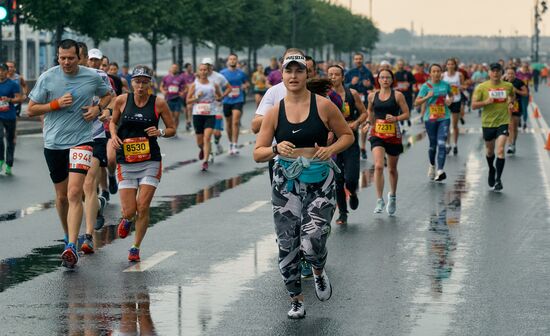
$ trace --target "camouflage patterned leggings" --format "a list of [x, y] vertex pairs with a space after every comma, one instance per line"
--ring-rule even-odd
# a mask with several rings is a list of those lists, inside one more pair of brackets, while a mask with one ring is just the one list
[[279, 249], [279, 267], [286, 287], [291, 297], [302, 294], [301, 283], [301, 266], [300, 261], [302, 255], [316, 269], [323, 269], [325, 265], [327, 256], [326, 242], [331, 229], [330, 225], [336, 206], [334, 173], [331, 169], [326, 181], [308, 184], [295, 180], [292, 190], [288, 191], [286, 179], [283, 175], [281, 167], [275, 163], [272, 187], [272, 199], [274, 219]]

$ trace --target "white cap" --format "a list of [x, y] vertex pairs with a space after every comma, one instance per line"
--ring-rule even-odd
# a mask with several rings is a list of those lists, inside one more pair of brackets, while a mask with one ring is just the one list
[[209, 57], [205, 57], [207, 58], [203, 58], [201, 62], [201, 64], [205, 64], [212, 65], [214, 64], [213, 60]]
[[391, 66], [391, 65], [388, 61], [384, 60], [382, 62], [381, 60], [380, 66]]
[[103, 57], [103, 56], [102, 52], [98, 49], [97, 48], [93, 48], [88, 51], [88, 58], [91, 59], [100, 59], [100, 61]]
[[283, 61], [282, 68], [283, 69], [285, 69], [290, 63], [295, 62], [303, 69], [307, 68], [306, 61], [305, 57], [299, 54], [290, 54], [292, 55], [287, 55]]

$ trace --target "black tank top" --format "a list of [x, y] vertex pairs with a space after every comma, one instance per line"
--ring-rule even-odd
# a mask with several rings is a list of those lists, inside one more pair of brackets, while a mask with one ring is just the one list
[[393, 115], [394, 116], [398, 116], [400, 113], [400, 108], [396, 100], [395, 96], [395, 92], [392, 88], [390, 96], [387, 100], [383, 101], [379, 99], [379, 92], [376, 92], [374, 97], [373, 106], [374, 114], [376, 119], [385, 119], [387, 114]]
[[354, 97], [353, 96], [350, 89], [348, 88], [344, 88], [345, 92], [345, 103], [347, 103], [349, 107], [349, 114], [348, 116], [344, 116], [347, 122], [348, 121], [354, 121], [358, 119], [359, 117], [359, 112], [356, 106]]
[[319, 116], [316, 101], [316, 95], [311, 92], [310, 108], [308, 116], [305, 121], [298, 123], [290, 123], [287, 118], [283, 98], [280, 102], [278, 117], [278, 125], [275, 131], [275, 138], [277, 142], [288, 141], [295, 145], [298, 148], [315, 147], [316, 142], [318, 146], [326, 146], [328, 134], [328, 130]]
[[[152, 126], [158, 127], [159, 119], [155, 106], [156, 96], [151, 94], [145, 106], [141, 107], [136, 106], [133, 93], [128, 93], [127, 101], [125, 106], [117, 133], [118, 137], [124, 142], [125, 139], [142, 139], [135, 142], [141, 143], [148, 140], [149, 146], [150, 158], [143, 160], [129, 162], [124, 154], [124, 144], [117, 152], [117, 163], [127, 163], [147, 161], [161, 161], [161, 155], [159, 146], [157, 141], [157, 137], [149, 137], [144, 130]], [[145, 149], [145, 144], [142, 150]]]

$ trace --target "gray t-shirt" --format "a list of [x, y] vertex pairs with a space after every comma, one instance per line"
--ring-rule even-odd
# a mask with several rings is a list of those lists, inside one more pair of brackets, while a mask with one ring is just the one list
[[44, 148], [57, 150], [64, 149], [68, 149], [77, 145], [93, 141], [92, 132], [92, 121], [88, 122], [84, 120], [83, 113], [86, 112], [82, 107], [92, 105], [94, 96], [102, 97], [110, 92], [111, 88], [104, 82], [94, 69], [79, 66], [79, 72], [75, 75], [68, 75], [64, 73], [60, 66], [55, 66], [41, 75], [33, 89], [29, 95], [30, 100], [40, 104], [44, 104], [61, 97], [67, 93], [71, 93], [73, 98], [73, 104], [69, 107], [46, 113], [44, 117]]

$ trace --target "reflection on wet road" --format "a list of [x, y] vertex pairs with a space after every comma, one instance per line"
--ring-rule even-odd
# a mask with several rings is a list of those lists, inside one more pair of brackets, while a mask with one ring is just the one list
[[469, 154], [464, 173], [458, 176], [452, 186], [445, 190], [434, 190], [433, 208], [428, 218], [427, 225], [427, 240], [425, 244], [417, 247], [415, 254], [418, 258], [427, 260], [428, 266], [427, 282], [425, 286], [421, 286], [414, 295], [413, 302], [419, 306], [418, 311], [414, 312], [417, 316], [416, 324], [410, 335], [444, 335], [450, 326], [451, 317], [457, 304], [461, 302], [459, 294], [463, 288], [465, 276], [468, 274], [467, 255], [472, 252], [471, 247], [475, 240], [460, 236], [461, 226], [473, 224], [468, 217], [462, 214], [469, 212], [478, 193], [474, 187], [480, 184], [482, 165], [475, 152]]
[[[62, 243], [35, 249], [29, 254], [22, 257], [12, 258], [7, 258], [0, 261], [0, 292], [11, 286], [31, 279], [39, 275], [54, 271], [60, 267], [60, 259], [59, 257], [63, 250], [64, 245]], [[212, 198], [218, 197], [222, 192], [236, 187], [247, 182], [253, 177], [264, 173], [266, 169], [256, 169], [222, 181], [193, 194], [155, 197], [151, 206], [150, 217], [150, 227], [175, 215], [190, 207], [207, 201]], [[109, 244], [114, 240], [118, 238], [115, 225], [107, 225], [102, 230], [94, 232], [94, 239], [96, 251], [102, 247]], [[111, 218], [110, 222], [116, 222], [116, 218]]]

